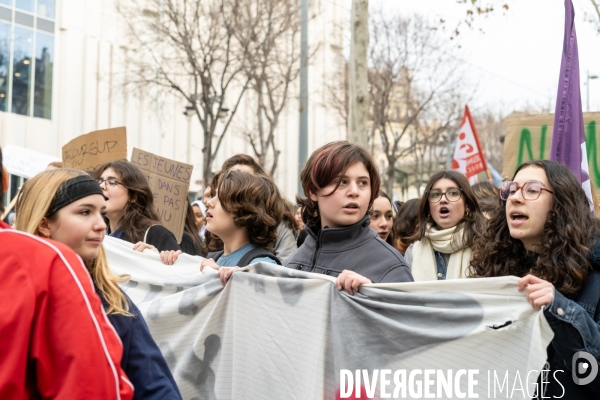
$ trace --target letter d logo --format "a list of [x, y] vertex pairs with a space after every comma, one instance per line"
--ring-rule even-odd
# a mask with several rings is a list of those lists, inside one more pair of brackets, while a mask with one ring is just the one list
[[[583, 351], [574, 353], [572, 360], [572, 377], [574, 382], [578, 385], [586, 385], [593, 381], [596, 377], [598, 373], [598, 363], [594, 357], [590, 354]], [[591, 366], [591, 370], [589, 374], [586, 378], [579, 378], [577, 374], [584, 374]], [[587, 362], [578, 363], [576, 362], [581, 359], [585, 359]]]

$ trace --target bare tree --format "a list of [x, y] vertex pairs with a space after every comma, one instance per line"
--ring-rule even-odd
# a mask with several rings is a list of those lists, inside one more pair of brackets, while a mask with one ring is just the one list
[[[155, 88], [159, 96], [169, 92], [188, 102], [187, 110], [197, 117], [202, 128], [203, 177], [205, 182], [209, 182], [212, 175], [212, 162], [218, 150], [248, 86], [250, 80], [243, 74], [244, 68], [243, 60], [247, 58], [235, 36], [238, 10], [234, 0], [199, 1], [195, 0], [132, 0], [120, 3], [119, 11], [127, 27], [131, 46], [137, 53], [129, 59], [129, 68], [133, 75], [127, 84], [136, 88]], [[229, 111], [226, 101], [234, 106]], [[217, 123], [227, 113], [223, 123]]]
[[411, 139], [415, 142], [414, 151], [415, 161], [408, 168], [412, 173], [413, 179], [411, 183], [417, 190], [418, 195], [421, 195], [421, 186], [425, 184], [434, 172], [447, 168], [454, 151], [453, 143], [460, 128], [462, 114], [466, 100], [458, 88], [450, 88], [446, 91], [439, 94], [434, 102], [427, 108], [415, 122], [415, 128]]
[[473, 115], [474, 120], [480, 140], [487, 162], [493, 166], [498, 171], [502, 171], [503, 151], [503, 141], [506, 130], [506, 115], [499, 111], [494, 111], [487, 109], [481, 110], [474, 110]]
[[[392, 193], [396, 172], [397, 162], [406, 156], [413, 155], [420, 149], [425, 153], [432, 140], [431, 133], [422, 129], [426, 124], [419, 122], [427, 111], [438, 109], [459, 91], [461, 77], [456, 59], [451, 56], [446, 41], [422, 18], [418, 16], [407, 18], [397, 15], [387, 15], [379, 12], [372, 15], [369, 56], [370, 70], [369, 77], [372, 125], [370, 136], [373, 140], [377, 134], [387, 161], [386, 171], [381, 173], [386, 191]], [[419, 162], [418, 153], [415, 162]], [[439, 125], [444, 126], [447, 122], [443, 122]]]
[[[476, 21], [482, 18], [497, 14], [501, 11], [504, 15], [509, 9], [510, 5], [514, 0], [457, 0], [457, 3], [462, 4], [466, 7], [466, 14], [464, 20], [459, 22], [451, 36], [456, 37], [460, 32], [462, 24], [466, 24], [470, 29], [474, 26]], [[578, 2], [584, 12], [585, 20], [595, 26], [598, 33], [600, 33], [600, 0], [579, 0]], [[441, 20], [441, 25], [444, 25], [445, 21]]]
[[328, 94], [325, 106], [334, 108], [337, 112], [347, 130], [348, 127], [349, 113], [349, 65], [347, 60], [344, 60], [344, 68], [333, 74], [332, 78], [327, 85], [327, 94]]
[[365, 146], [367, 145], [367, 118], [369, 106], [368, 97], [368, 59], [367, 55], [369, 44], [369, 0], [352, 0], [351, 17], [351, 36], [349, 66], [349, 78], [348, 137], [349, 141]]
[[288, 104], [291, 95], [290, 88], [299, 75], [299, 50], [300, 18], [299, 3], [293, 0], [234, 0], [237, 11], [236, 19], [233, 23], [237, 28], [234, 33], [243, 50], [243, 70], [242, 74], [249, 83], [256, 117], [250, 127], [245, 129], [245, 133], [260, 164], [273, 175], [276, 170], [280, 153], [275, 142], [275, 133], [279, 124], [280, 116]]

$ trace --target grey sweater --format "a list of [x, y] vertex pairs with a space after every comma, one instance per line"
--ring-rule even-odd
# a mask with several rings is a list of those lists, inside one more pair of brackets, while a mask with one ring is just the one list
[[320, 229], [319, 225], [309, 224], [304, 228], [308, 234], [303, 244], [288, 260], [284, 266], [309, 272], [320, 273], [336, 277], [345, 269], [351, 270], [369, 279], [374, 283], [412, 282], [413, 278], [408, 266], [401, 254], [395, 249], [380, 238], [375, 231], [370, 228], [370, 219], [366, 216], [356, 224], [338, 228], [330, 228]]
[[284, 265], [287, 260], [297, 249], [296, 238], [295, 238], [293, 230], [287, 226], [285, 222], [281, 222], [277, 228], [277, 239], [275, 245], [275, 250], [274, 252]]

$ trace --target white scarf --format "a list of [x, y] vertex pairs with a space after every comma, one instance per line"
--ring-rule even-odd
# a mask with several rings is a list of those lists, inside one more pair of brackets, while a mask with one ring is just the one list
[[[412, 253], [412, 273], [415, 281], [424, 281], [437, 280], [437, 267], [434, 250], [446, 254], [450, 254], [450, 258], [447, 266], [446, 279], [457, 279], [466, 278], [471, 258], [471, 248], [463, 246], [463, 229], [455, 233], [456, 227], [440, 230], [433, 229], [430, 223], [426, 229], [425, 235], [421, 240], [414, 243]], [[459, 235], [455, 239], [454, 235]]]

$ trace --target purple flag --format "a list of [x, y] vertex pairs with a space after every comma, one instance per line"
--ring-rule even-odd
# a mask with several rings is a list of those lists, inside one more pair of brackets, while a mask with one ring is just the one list
[[593, 207], [585, 138], [581, 99], [577, 40], [574, 19], [575, 13], [571, 0], [565, 0], [565, 25], [562, 58], [554, 120], [550, 159], [566, 165], [575, 175], [581, 184], [590, 202], [592, 212]]

